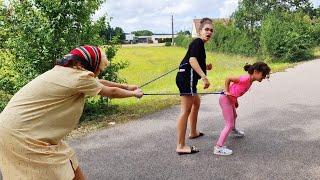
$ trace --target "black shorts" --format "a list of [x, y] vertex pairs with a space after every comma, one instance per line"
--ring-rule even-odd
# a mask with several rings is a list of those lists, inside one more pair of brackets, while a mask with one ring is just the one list
[[179, 72], [177, 73], [176, 80], [176, 84], [179, 89], [180, 95], [181, 96], [193, 96], [193, 93], [197, 93], [197, 87], [198, 79], [196, 75], [195, 77], [195, 73], [196, 73], [193, 69], [189, 70], [183, 69], [179, 69]]

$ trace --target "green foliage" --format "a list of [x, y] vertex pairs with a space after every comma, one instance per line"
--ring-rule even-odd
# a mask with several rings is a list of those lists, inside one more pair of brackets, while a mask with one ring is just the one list
[[266, 58], [270, 57], [273, 59], [280, 59], [293, 61], [307, 59], [312, 57], [312, 50], [315, 44], [312, 35], [312, 26], [310, 18], [300, 13], [276, 13], [268, 16], [264, 21], [262, 25], [261, 39], [261, 43], [262, 53]]
[[171, 46], [172, 43], [168, 41], [166, 43], [165, 41], [165, 46]]
[[238, 27], [241, 29], [249, 30], [250, 32], [254, 29], [260, 27], [262, 20], [270, 13], [294, 12], [300, 12], [307, 15], [311, 16], [314, 14], [314, 10], [309, 0], [273, 0], [269, 1], [261, 0], [242, 0], [239, 4], [237, 10], [233, 13], [233, 17], [235, 20], [237, 28]]
[[317, 10], [313, 9], [312, 5], [309, 0], [276, 0], [267, 1], [263, 0], [243, 0], [239, 2], [237, 10], [233, 13], [232, 17], [235, 21], [235, 26], [241, 30], [242, 32], [246, 32], [248, 36], [254, 44], [253, 46], [260, 51], [261, 26], [265, 18], [270, 14], [276, 14], [291, 13], [298, 12], [303, 14], [312, 18], [317, 16]]
[[0, 0], [0, 49], [4, 48], [5, 44], [5, 40], [6, 42], [9, 36], [9, 32], [8, 29], [6, 25], [7, 19], [7, 15], [8, 11], [6, 7], [6, 5], [5, 7], [2, 0]]
[[106, 54], [109, 61], [109, 65], [99, 76], [99, 78], [105, 79], [114, 82], [122, 83], [126, 82], [126, 79], [122, 78], [119, 77], [118, 74], [119, 71], [126, 68], [128, 66], [128, 62], [124, 60], [113, 62], [113, 59], [115, 56], [120, 47], [118, 44], [118, 37], [114, 37], [110, 44], [106, 46], [105, 45], [106, 50]]
[[90, 17], [98, 8], [103, 1], [102, 0], [86, 1], [78, 1], [74, 0], [70, 1], [52, 0], [53, 1], [41, 0], [28, 0], [24, 1], [14, 0], [11, 3], [11, 7], [14, 13], [11, 14], [9, 18], [8, 25], [12, 34], [7, 43], [9, 48], [16, 58], [15, 67], [25, 77], [22, 84], [25, 84], [36, 76], [52, 68], [56, 59], [60, 58], [74, 47], [85, 44], [93, 44], [98, 45], [102, 43], [99, 37], [97, 28], [99, 26], [92, 23]]
[[13, 70], [14, 68], [13, 55], [7, 50], [1, 50], [0, 53], [0, 90], [5, 92], [9, 94], [13, 94], [19, 89], [20, 81], [23, 77], [17, 72]]
[[[234, 26], [233, 24], [224, 25], [223, 23], [218, 23], [216, 24], [215, 25], [215, 31], [214, 35], [211, 40], [207, 43], [206, 48], [208, 50], [214, 52], [221, 52], [235, 54], [239, 54], [251, 56], [256, 55], [257, 51], [258, 51], [256, 47], [251, 39], [247, 34], [246, 32], [242, 31]], [[183, 33], [179, 33], [175, 40], [176, 45], [180, 47], [188, 48], [188, 47], [192, 40], [192, 38], [187, 36]]]
[[187, 30], [186, 31], [182, 31], [178, 32], [178, 36], [179, 34], [187, 36], [191, 36], [191, 32]]
[[256, 55], [257, 53], [257, 48], [252, 40], [246, 32], [237, 28], [232, 24], [225, 25], [221, 23], [217, 23], [216, 25], [215, 23], [215, 33], [211, 40], [208, 43], [208, 49], [212, 51], [228, 53], [245, 55], [250, 56]]
[[13, 64], [12, 59], [13, 56], [6, 50], [1, 50], [0, 53], [0, 111], [3, 109], [11, 97], [18, 89], [17, 84], [19, 84], [19, 77], [20, 79], [19, 73], [12, 71]]
[[116, 37], [118, 37], [118, 42], [116, 43], [121, 43], [119, 42], [125, 40], [125, 36], [124, 32], [122, 28], [118, 27], [113, 28], [111, 27], [109, 22], [106, 23], [106, 17], [101, 17], [99, 21], [99, 24], [101, 24], [100, 29], [99, 27], [100, 31], [99, 34], [101, 38], [102, 39], [104, 44], [107, 44], [112, 43], [112, 39]]
[[190, 36], [187, 36], [183, 33], [178, 33], [178, 36], [176, 37], [174, 41], [176, 45], [177, 46], [181, 47], [188, 48], [189, 44], [191, 43], [192, 39]]
[[116, 37], [119, 37], [119, 40], [123, 41], [124, 39], [125, 41], [125, 35], [123, 29], [119, 27], [115, 27], [114, 32]]
[[148, 30], [140, 30], [138, 31], [133, 31], [132, 34], [134, 34], [136, 36], [150, 36], [154, 34], [150, 31]]
[[[101, 17], [98, 21], [92, 22], [91, 17], [105, 0], [93, 0], [89, 1], [81, 0], [61, 1], [63, 0], [27, 0], [23, 1], [17, 0], [12, 0], [10, 3], [10, 11], [1, 6], [0, 11], [0, 23], [1, 27], [0, 32], [1, 44], [0, 63], [0, 111], [5, 105], [11, 96], [19, 89], [28, 82], [37, 76], [52, 68], [56, 60], [66, 54], [72, 49], [81, 45], [90, 44], [99, 46], [105, 43], [101, 37], [103, 30], [108, 29], [106, 22], [105, 17]], [[127, 66], [127, 62], [111, 63], [111, 65], [106, 71], [102, 73], [101, 77], [111, 81], [124, 82], [125, 80], [118, 77], [116, 72]], [[112, 37], [114, 38], [107, 47], [107, 54], [111, 62], [118, 49], [115, 43], [119, 42], [121, 35]], [[99, 100], [97, 102], [92, 100], [88, 100], [96, 104], [89, 103], [88, 107], [100, 107], [107, 102]], [[117, 34], [121, 33], [121, 28], [116, 28]], [[3, 38], [5, 34], [8, 38]], [[86, 110], [90, 111], [87, 107]]]
[[314, 40], [316, 45], [319, 46], [320, 46], [320, 16], [318, 19], [314, 20], [314, 23], [312, 27], [313, 28], [312, 31], [312, 36]]

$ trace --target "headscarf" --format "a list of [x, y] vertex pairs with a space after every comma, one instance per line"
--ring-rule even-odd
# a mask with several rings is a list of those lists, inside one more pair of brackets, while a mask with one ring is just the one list
[[98, 47], [93, 46], [89, 45], [84, 45], [86, 46], [81, 46], [74, 49], [70, 51], [70, 53], [64, 56], [62, 59], [58, 60], [56, 64], [59, 65], [67, 67], [69, 67], [69, 65], [72, 61], [76, 61], [80, 63], [83, 68], [90, 71], [95, 72], [97, 71], [102, 58], [101, 51]]

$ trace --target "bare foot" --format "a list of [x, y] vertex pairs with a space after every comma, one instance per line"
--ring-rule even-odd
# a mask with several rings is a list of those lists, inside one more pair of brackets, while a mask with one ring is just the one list
[[189, 147], [191, 146], [185, 146], [181, 148], [179, 147], [177, 147], [176, 151], [179, 155], [190, 154], [191, 154], [199, 152], [199, 150], [194, 146]]

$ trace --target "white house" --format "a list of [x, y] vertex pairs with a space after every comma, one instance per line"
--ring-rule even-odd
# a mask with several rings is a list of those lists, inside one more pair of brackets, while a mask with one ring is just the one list
[[[136, 36], [133, 34], [126, 33], [126, 39], [125, 39], [127, 43], [163, 43], [168, 41], [171, 42], [172, 40], [172, 34], [154, 34], [150, 36]], [[177, 34], [174, 34], [174, 38], [177, 37]]]
[[[153, 43], [161, 43], [169, 41], [171, 42], [172, 39], [172, 34], [154, 34], [151, 36]], [[177, 37], [177, 33], [176, 35], [175, 33], [173, 37], [175, 38]]]
[[125, 33], [125, 40], [129, 41], [129, 42], [134, 40], [134, 34], [129, 33], [131, 34], [127, 33]]

